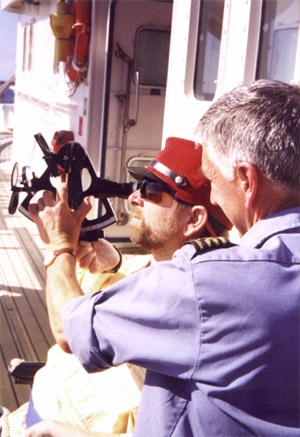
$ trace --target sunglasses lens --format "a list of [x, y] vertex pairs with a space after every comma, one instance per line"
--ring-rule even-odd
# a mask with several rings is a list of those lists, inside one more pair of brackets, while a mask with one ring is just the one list
[[146, 180], [145, 180], [141, 182], [140, 190], [142, 198], [147, 199], [151, 201], [156, 203], [160, 203], [162, 199], [162, 195], [163, 189], [162, 185], [158, 182], [158, 183], [154, 182], [150, 182]]

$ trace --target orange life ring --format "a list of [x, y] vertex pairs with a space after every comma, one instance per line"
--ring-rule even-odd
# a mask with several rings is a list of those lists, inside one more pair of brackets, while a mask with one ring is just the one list
[[75, 12], [74, 35], [73, 52], [66, 58], [65, 69], [66, 73], [71, 81], [75, 84], [79, 85], [79, 83], [85, 80], [88, 66], [90, 33], [91, 29], [91, 0], [76, 0], [75, 5]]

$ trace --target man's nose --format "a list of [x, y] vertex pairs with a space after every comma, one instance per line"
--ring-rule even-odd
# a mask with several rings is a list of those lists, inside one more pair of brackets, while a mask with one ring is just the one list
[[141, 196], [140, 190], [139, 189], [130, 194], [130, 197], [129, 195], [128, 199], [131, 205], [135, 206], [137, 205], [141, 206], [143, 202], [143, 200]]

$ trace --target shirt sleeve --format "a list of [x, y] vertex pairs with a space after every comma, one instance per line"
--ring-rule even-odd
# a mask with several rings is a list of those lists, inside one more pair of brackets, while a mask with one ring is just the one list
[[192, 374], [197, 363], [201, 341], [200, 311], [196, 296], [192, 270], [189, 259], [182, 253], [169, 262], [161, 262], [154, 265], [121, 281], [104, 291], [77, 298], [68, 304], [64, 313], [64, 326], [69, 346], [87, 371], [92, 372], [101, 370], [127, 362], [133, 363], [154, 371], [188, 379]]

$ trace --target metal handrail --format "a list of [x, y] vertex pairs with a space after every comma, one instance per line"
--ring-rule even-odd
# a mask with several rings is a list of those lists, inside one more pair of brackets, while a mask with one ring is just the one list
[[0, 97], [1, 99], [1, 94], [6, 91], [9, 87], [15, 80], [15, 73], [14, 75], [10, 77], [7, 81], [2, 84], [0, 88]]

